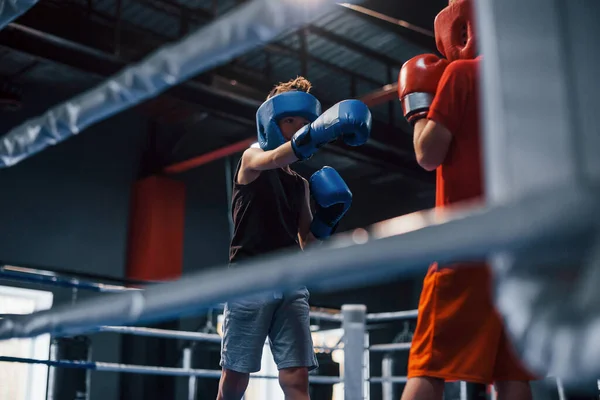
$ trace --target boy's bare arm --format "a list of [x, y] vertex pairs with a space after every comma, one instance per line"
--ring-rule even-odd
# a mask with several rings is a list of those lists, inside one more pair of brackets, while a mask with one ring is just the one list
[[243, 153], [241, 165], [237, 180], [239, 184], [247, 184], [253, 181], [260, 175], [261, 171], [275, 169], [285, 167], [299, 160], [294, 153], [290, 142], [287, 142], [273, 150], [268, 151], [264, 151], [259, 148], [249, 148]]

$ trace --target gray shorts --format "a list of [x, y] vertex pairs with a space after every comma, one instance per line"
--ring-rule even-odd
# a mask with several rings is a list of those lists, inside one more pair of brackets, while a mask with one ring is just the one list
[[318, 365], [314, 351], [310, 329], [309, 302], [309, 291], [304, 288], [299, 290], [281, 295], [272, 294], [227, 303], [224, 311], [223, 334], [220, 365], [224, 368], [242, 373], [251, 373], [260, 371], [263, 348], [267, 337], [278, 369], [297, 367], [306, 367], [310, 370], [316, 369]]

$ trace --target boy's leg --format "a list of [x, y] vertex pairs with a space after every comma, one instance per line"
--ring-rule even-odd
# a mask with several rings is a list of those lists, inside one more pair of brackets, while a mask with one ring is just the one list
[[223, 369], [219, 390], [219, 400], [238, 400], [243, 395], [248, 383], [248, 374], [259, 371], [261, 366], [261, 361], [264, 344], [269, 331], [274, 311], [278, 304], [272, 296], [267, 295], [227, 303], [224, 311], [223, 334], [221, 349], [221, 360], [220, 364]]
[[442, 379], [427, 377], [414, 377], [409, 379], [402, 394], [401, 400], [442, 400], [444, 395], [444, 380]]
[[[507, 335], [503, 329], [499, 340], [493, 374], [493, 378], [496, 390], [498, 394], [498, 400], [531, 400], [533, 397], [530, 381], [540, 379], [528, 371], [520, 361]], [[501, 320], [500, 315], [497, 319]]]
[[224, 368], [220, 379], [217, 400], [241, 400], [248, 385], [249, 379], [249, 373], [241, 373]]
[[533, 398], [531, 389], [529, 381], [495, 381], [495, 387], [498, 394], [498, 400], [532, 400]]
[[308, 387], [308, 368], [304, 367], [297, 367], [293, 368], [284, 368], [279, 371], [279, 382], [285, 396], [285, 400], [309, 400]]
[[285, 294], [279, 306], [274, 313], [269, 337], [274, 358], [280, 373], [280, 383], [287, 400], [308, 399], [308, 371], [317, 368], [318, 364], [314, 350], [310, 328], [310, 319], [309, 294], [306, 287], [293, 292]]

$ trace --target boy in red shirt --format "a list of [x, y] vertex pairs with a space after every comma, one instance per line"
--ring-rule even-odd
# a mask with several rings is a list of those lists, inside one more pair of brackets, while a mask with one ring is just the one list
[[[528, 400], [532, 398], [529, 382], [534, 377], [521, 366], [504, 331], [503, 323], [492, 302], [491, 270], [484, 262], [447, 265], [432, 264], [425, 278], [419, 305], [419, 317], [410, 352], [408, 375], [409, 379], [401, 400], [443, 399], [444, 381], [464, 381], [487, 384], [495, 383], [499, 399]], [[443, 59], [431, 54], [418, 56], [410, 60], [402, 67], [399, 84], [399, 93], [405, 116], [414, 127], [414, 147], [418, 163], [426, 170], [436, 170], [436, 209], [461, 201], [483, 198], [483, 187], [480, 145], [479, 98], [479, 71], [480, 57], [476, 57], [476, 47], [471, 20], [472, 6], [469, 0], [455, 0], [437, 16], [435, 26], [438, 49], [448, 59]]]

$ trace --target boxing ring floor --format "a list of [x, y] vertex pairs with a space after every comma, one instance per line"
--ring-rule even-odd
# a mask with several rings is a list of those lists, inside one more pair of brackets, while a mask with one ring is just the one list
[[[482, 54], [485, 180], [487, 197], [485, 207], [464, 206], [422, 215], [422, 227], [408, 226], [402, 217], [370, 228], [367, 240], [358, 243], [341, 234], [326, 246], [299, 254], [282, 253], [258, 259], [233, 274], [221, 266], [173, 282], [134, 291], [112, 294], [25, 316], [7, 316], [0, 321], [0, 339], [37, 336], [43, 334], [70, 335], [93, 331], [99, 326], [147, 323], [198, 313], [212, 305], [235, 298], [304, 285], [319, 289], [356, 287], [421, 272], [431, 259], [446, 262], [490, 257], [496, 274], [496, 302], [523, 360], [534, 369], [573, 382], [600, 376], [599, 318], [597, 285], [600, 281], [599, 191], [600, 171], [600, 133], [595, 116], [599, 105], [596, 71], [600, 55], [588, 49], [600, 48], [596, 23], [600, 10], [598, 1], [482, 0], [476, 2], [478, 29]], [[173, 45], [167, 46], [89, 91], [13, 129], [0, 139], [0, 165], [8, 167], [83, 130], [88, 126], [154, 95], [198, 72], [213, 67], [310, 20], [333, 3], [324, 1], [309, 2], [255, 0]], [[358, 385], [347, 400], [364, 396], [363, 378], [348, 382]], [[566, 271], [576, 277], [571, 281], [555, 279]], [[364, 313], [354, 310], [353, 318], [363, 319]]]

